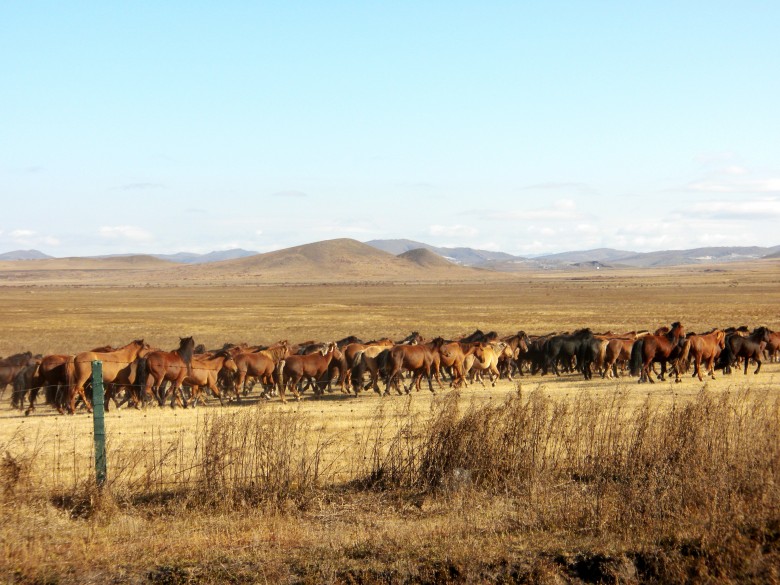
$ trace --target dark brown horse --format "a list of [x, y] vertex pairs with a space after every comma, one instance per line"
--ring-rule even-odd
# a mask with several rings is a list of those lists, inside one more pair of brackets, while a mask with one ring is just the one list
[[32, 380], [29, 396], [29, 406], [25, 412], [26, 416], [35, 411], [35, 402], [40, 391], [44, 389], [44, 395], [47, 403], [56, 408], [60, 414], [64, 414], [67, 404], [67, 396], [68, 380], [73, 378], [73, 356], [61, 354], [43, 356]]
[[[667, 362], [678, 357], [681, 350], [681, 341], [685, 341], [685, 334], [684, 327], [678, 322], [674, 322], [666, 333], [659, 333], [645, 336], [637, 340], [632, 347], [631, 360], [631, 375], [639, 377], [639, 382], [655, 383], [651, 376], [651, 369], [654, 362], [661, 362], [661, 374], [658, 379], [663, 380], [665, 375]], [[678, 372], [676, 372], [676, 381], [680, 381]]]
[[25, 369], [32, 359], [32, 353], [28, 351], [23, 353], [16, 354], [0, 360], [0, 397], [1, 399], [8, 385], [13, 383], [14, 378], [24, 369]]
[[156, 398], [159, 405], [163, 405], [165, 397], [160, 394], [160, 387], [163, 381], [170, 381], [172, 385], [171, 407], [175, 407], [175, 401], [184, 407], [188, 406], [181, 393], [181, 387], [186, 376], [191, 374], [191, 365], [195, 344], [192, 337], [180, 338], [179, 348], [172, 351], [153, 351], [146, 355], [146, 365], [147, 377], [145, 385], [145, 394], [147, 398]]
[[746, 376], [750, 359], [757, 361], [757, 367], [754, 374], [758, 374], [761, 368], [764, 349], [771, 340], [771, 330], [763, 326], [757, 328], [749, 335], [744, 337], [737, 335], [733, 335], [728, 338], [725, 345], [724, 351], [726, 363], [730, 366], [736, 362], [740, 358], [744, 359], [744, 373]]
[[701, 372], [701, 362], [705, 361], [708, 374], [715, 380], [714, 367], [715, 361], [725, 347], [725, 331], [716, 329], [706, 334], [698, 335], [690, 335], [686, 340], [690, 345], [688, 352], [694, 362], [694, 372], [691, 376], [698, 376], [699, 381], [703, 380]]

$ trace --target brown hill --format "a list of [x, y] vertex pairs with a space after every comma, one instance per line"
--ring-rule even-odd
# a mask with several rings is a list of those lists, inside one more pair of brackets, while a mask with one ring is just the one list
[[442, 268], [455, 267], [458, 266], [430, 250], [423, 248], [417, 248], [405, 252], [398, 255], [398, 257], [409, 261], [420, 266], [428, 268]]
[[485, 276], [484, 271], [456, 266], [432, 253], [418, 254], [395, 256], [352, 239], [335, 239], [308, 244], [234, 260], [178, 268], [172, 271], [189, 280], [219, 281], [244, 280], [248, 282], [289, 282], [404, 281], [469, 280]]
[[162, 269], [176, 264], [147, 255], [130, 255], [128, 256], [116, 256], [104, 258], [84, 257], [49, 258], [45, 259], [5, 261], [0, 262], [0, 272], [23, 271], [102, 270], [135, 270]]

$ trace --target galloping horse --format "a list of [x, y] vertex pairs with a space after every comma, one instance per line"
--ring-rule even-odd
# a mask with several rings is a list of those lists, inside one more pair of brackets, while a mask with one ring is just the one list
[[102, 373], [104, 383], [108, 384], [114, 381], [124, 369], [128, 368], [132, 362], [149, 350], [149, 346], [141, 338], [113, 351], [92, 351], [79, 353], [73, 359], [73, 382], [69, 384], [68, 401], [68, 412], [72, 415], [75, 411], [76, 396], [80, 395], [90, 413], [93, 407], [85, 394], [84, 386], [91, 377], [92, 373], [92, 361], [98, 360], [102, 361]]
[[698, 335], [690, 335], [686, 343], [690, 343], [689, 352], [694, 361], [694, 372], [692, 376], [698, 376], [699, 381], [703, 380], [701, 372], [701, 361], [706, 361], [707, 372], [715, 380], [714, 369], [715, 361], [725, 347], [725, 331], [716, 329], [706, 334]]
[[[661, 373], [658, 379], [663, 380], [666, 372], [666, 364], [680, 352], [680, 342], [685, 339], [685, 331], [680, 322], [674, 322], [667, 333], [660, 333], [661, 329], [656, 334], [643, 336], [635, 342], [632, 348], [630, 363], [632, 376], [639, 376], [639, 382], [655, 383], [651, 376], [651, 370], [653, 362], [657, 361], [661, 363]], [[676, 372], [676, 381], [679, 382], [679, 372]]]
[[171, 408], [175, 406], [174, 400], [186, 408], [187, 404], [181, 395], [181, 387], [186, 376], [191, 374], [191, 363], [195, 344], [192, 337], [180, 338], [180, 343], [177, 349], [169, 352], [163, 351], [153, 351], [146, 355], [146, 369], [148, 373], [145, 385], [145, 393], [148, 398], [156, 397], [159, 405], [162, 406], [165, 397], [159, 395], [161, 383], [165, 380], [172, 382]]

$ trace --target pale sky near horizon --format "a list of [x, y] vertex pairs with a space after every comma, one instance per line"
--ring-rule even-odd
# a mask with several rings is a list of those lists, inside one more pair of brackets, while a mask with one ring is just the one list
[[780, 245], [780, 2], [644, 2], [570, 1], [541, 2], [89, 2], [8, 1], [0, 4], [0, 195], [0, 251], [34, 248], [55, 256], [142, 253], [206, 252], [236, 247], [265, 251], [331, 238], [408, 238], [433, 244], [493, 249], [521, 255], [603, 247], [640, 251], [722, 245]]

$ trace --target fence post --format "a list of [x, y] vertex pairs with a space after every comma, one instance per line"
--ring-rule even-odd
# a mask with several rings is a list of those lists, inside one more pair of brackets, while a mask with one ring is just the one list
[[92, 385], [93, 407], [94, 442], [96, 482], [98, 487], [102, 488], [106, 481], [107, 475], [106, 447], [105, 438], [104, 409], [104, 396], [102, 366], [102, 362], [97, 359], [92, 362]]

